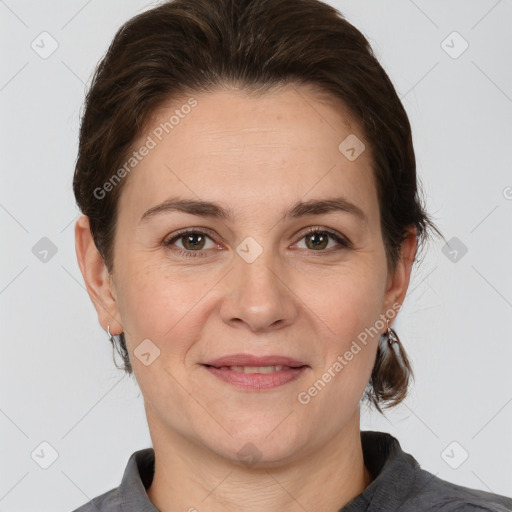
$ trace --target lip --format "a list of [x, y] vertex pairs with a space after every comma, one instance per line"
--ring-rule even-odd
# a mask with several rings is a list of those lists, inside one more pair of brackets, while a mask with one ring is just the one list
[[277, 366], [275, 365], [287, 366], [293, 368], [297, 368], [309, 365], [299, 360], [285, 356], [277, 355], [272, 355], [258, 356], [250, 354], [238, 353], [240, 354], [233, 354], [203, 363], [201, 364], [219, 368], [225, 366], [250, 366], [254, 367], [269, 366]]
[[284, 368], [270, 373], [248, 373], [231, 370], [228, 368], [217, 368], [213, 366], [202, 365], [211, 374], [222, 381], [244, 391], [256, 392], [270, 390], [291, 382], [297, 379], [309, 369], [308, 366]]
[[[297, 379], [306, 371], [311, 367], [298, 359], [285, 356], [277, 355], [256, 356], [256, 355], [242, 353], [230, 355], [203, 363], [202, 366], [211, 374], [217, 378], [241, 390], [250, 391], [263, 391], [272, 389], [293, 381]], [[278, 366], [284, 366], [281, 370], [268, 373], [248, 373], [232, 370], [225, 367], [238, 366], [256, 367], [269, 366]]]

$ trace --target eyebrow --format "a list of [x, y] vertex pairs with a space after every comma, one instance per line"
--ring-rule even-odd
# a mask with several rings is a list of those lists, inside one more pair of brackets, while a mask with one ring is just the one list
[[[173, 212], [181, 212], [199, 216], [217, 218], [226, 221], [231, 221], [234, 217], [234, 211], [230, 208], [226, 208], [214, 202], [200, 200], [182, 199], [176, 197], [172, 197], [146, 211], [140, 219], [139, 224], [153, 217], [164, 213]], [[289, 218], [298, 218], [308, 215], [319, 215], [334, 212], [344, 212], [353, 215], [365, 224], [368, 224], [368, 218], [361, 208], [342, 197], [335, 197], [319, 200], [298, 201], [288, 210], [283, 214], [283, 221]]]

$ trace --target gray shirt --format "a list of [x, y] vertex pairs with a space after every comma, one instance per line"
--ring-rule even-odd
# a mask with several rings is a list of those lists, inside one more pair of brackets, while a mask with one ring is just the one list
[[[504, 496], [460, 486], [441, 479], [421, 468], [416, 460], [409, 454], [403, 451], [397, 439], [387, 433], [371, 431], [361, 431], [361, 437], [364, 461], [373, 479], [364, 491], [339, 510], [339, 512], [419, 512], [427, 511], [448, 512], [475, 512], [479, 511], [512, 512], [512, 499]], [[73, 512], [159, 512], [149, 499], [146, 492], [152, 482], [154, 470], [154, 450], [150, 447], [133, 453], [129, 459], [120, 486], [97, 497]]]

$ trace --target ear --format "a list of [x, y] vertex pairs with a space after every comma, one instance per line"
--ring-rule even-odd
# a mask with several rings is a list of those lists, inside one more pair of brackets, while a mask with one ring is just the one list
[[83, 214], [77, 221], [75, 225], [75, 246], [78, 263], [89, 295], [97, 312], [99, 322], [106, 332], [109, 324], [112, 336], [123, 332], [113, 282], [102, 257], [99, 253], [94, 242], [91, 232], [88, 217]]
[[[392, 308], [397, 312], [397, 308], [392, 306], [398, 304], [401, 306], [405, 298], [410, 280], [411, 272], [417, 249], [417, 235], [416, 228], [413, 226], [407, 230], [407, 234], [401, 245], [401, 253], [394, 272], [388, 274], [387, 284], [384, 302], [384, 309], [383, 314]], [[390, 318], [390, 326], [392, 321]]]

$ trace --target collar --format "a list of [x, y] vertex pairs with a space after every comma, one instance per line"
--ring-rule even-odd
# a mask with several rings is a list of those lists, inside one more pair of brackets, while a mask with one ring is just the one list
[[[357, 512], [373, 510], [396, 510], [404, 500], [413, 488], [419, 466], [416, 460], [410, 455], [403, 452], [397, 439], [387, 433], [372, 431], [360, 431], [364, 462], [372, 476], [372, 481], [361, 494], [357, 496], [342, 508], [339, 512]], [[134, 452], [129, 459], [119, 489], [119, 496], [120, 500], [118, 512], [128, 512], [134, 510], [141, 512], [160, 512], [149, 499], [146, 490], [151, 485], [153, 478], [155, 457], [153, 448], [147, 448]]]

